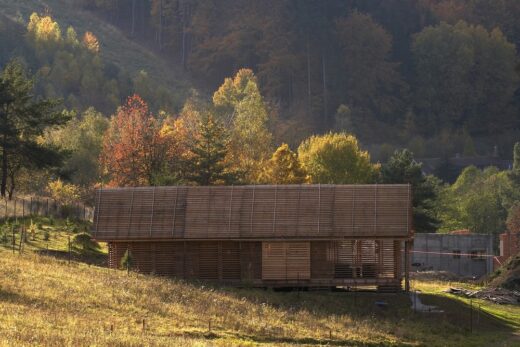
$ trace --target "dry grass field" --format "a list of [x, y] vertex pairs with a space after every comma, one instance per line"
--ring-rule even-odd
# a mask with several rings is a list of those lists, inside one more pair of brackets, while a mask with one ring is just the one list
[[[29, 241], [23, 253], [11, 252], [9, 242], [0, 247], [0, 346], [32, 346], [36, 345], [59, 346], [170, 346], [174, 345], [219, 346], [294, 345], [401, 346], [511, 346], [520, 345], [520, 308], [516, 306], [498, 306], [484, 301], [473, 301], [473, 307], [480, 305], [480, 310], [470, 313], [468, 301], [442, 292], [449, 284], [445, 282], [428, 282], [414, 281], [413, 286], [422, 290], [421, 300], [426, 304], [437, 305], [445, 313], [414, 313], [410, 306], [411, 301], [406, 294], [349, 293], [321, 291], [299, 292], [277, 292], [259, 289], [237, 289], [131, 273], [88, 264], [77, 254], [69, 264], [65, 251], [69, 232], [63, 230], [66, 223], [55, 221], [53, 226], [43, 226], [51, 230], [51, 244], [48, 254], [40, 235]], [[374, 303], [381, 300], [389, 305], [381, 309]], [[473, 314], [473, 326], [470, 332], [469, 318]]]

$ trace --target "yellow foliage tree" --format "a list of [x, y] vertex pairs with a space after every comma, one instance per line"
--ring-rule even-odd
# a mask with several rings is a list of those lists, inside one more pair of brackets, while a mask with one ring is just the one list
[[88, 31], [84, 33], [83, 39], [83, 43], [86, 48], [93, 53], [97, 54], [98, 53], [100, 48], [98, 39], [97, 38], [92, 32]]
[[254, 183], [259, 181], [263, 170], [264, 163], [268, 159], [272, 149], [272, 135], [268, 128], [268, 111], [257, 84], [256, 78], [251, 69], [240, 69], [233, 79], [227, 78], [222, 86], [214, 93], [213, 102], [218, 115], [230, 129], [229, 155], [233, 166], [236, 170], [242, 173], [246, 183]]
[[28, 35], [36, 41], [40, 41], [59, 42], [61, 39], [61, 31], [58, 23], [52, 20], [51, 16], [46, 16], [40, 17], [37, 13], [33, 13], [30, 17], [29, 22], [27, 27], [28, 31]]
[[290, 149], [288, 145], [284, 143], [276, 149], [271, 158], [267, 162], [261, 179], [263, 183], [280, 184], [298, 184], [305, 183], [306, 175], [299, 162], [297, 154]]
[[369, 153], [360, 149], [357, 138], [352, 135], [344, 133], [327, 133], [329, 134], [312, 136], [301, 143], [298, 149], [298, 153], [303, 169], [308, 173], [308, 180], [312, 183], [341, 184], [373, 183], [376, 179], [381, 165], [371, 163]]
[[77, 186], [73, 184], [65, 183], [59, 179], [58, 180], [50, 181], [47, 186], [47, 190], [51, 197], [58, 202], [62, 204], [72, 204], [80, 198], [80, 190]]

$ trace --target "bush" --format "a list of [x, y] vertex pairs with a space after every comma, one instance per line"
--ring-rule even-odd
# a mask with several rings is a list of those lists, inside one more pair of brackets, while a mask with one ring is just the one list
[[77, 233], [72, 239], [72, 244], [83, 252], [95, 250], [99, 249], [99, 244], [95, 241], [94, 241], [89, 233]]
[[68, 220], [69, 218], [73, 218], [72, 219], [76, 217], [77, 213], [76, 207], [73, 205], [64, 205], [60, 207], [60, 213], [59, 213], [61, 218], [65, 218]]
[[31, 223], [28, 229], [31, 235], [31, 239], [33, 242], [36, 238], [37, 227], [35, 223], [34, 224], [32, 219], [31, 218]]
[[8, 243], [8, 237], [6, 232], [4, 231], [3, 230], [0, 236], [0, 242], [5, 244]]
[[50, 233], [48, 229], [45, 229], [44, 232], [43, 237], [44, 241], [49, 241], [50, 237]]

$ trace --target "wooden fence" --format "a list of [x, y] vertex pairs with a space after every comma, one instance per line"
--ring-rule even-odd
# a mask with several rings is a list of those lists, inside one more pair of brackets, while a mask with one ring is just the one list
[[9, 218], [14, 219], [32, 216], [40, 216], [58, 218], [69, 218], [91, 222], [93, 220], [94, 210], [93, 208], [82, 203], [62, 204], [51, 198], [33, 197], [27, 197], [23, 198], [14, 198], [11, 200], [0, 200], [0, 219], [5, 219]]

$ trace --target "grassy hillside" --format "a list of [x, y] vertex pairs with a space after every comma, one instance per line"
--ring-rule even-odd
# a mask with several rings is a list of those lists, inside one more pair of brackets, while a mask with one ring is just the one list
[[[473, 301], [474, 308], [481, 304], [481, 313], [474, 312], [473, 333], [469, 331], [469, 301], [440, 292], [448, 283], [414, 282], [414, 287], [423, 290], [422, 301], [427, 304], [438, 305], [446, 313], [424, 314], [412, 312], [407, 294], [388, 295], [369, 293], [314, 292], [295, 292], [285, 293], [254, 289], [235, 289], [143, 275], [114, 270], [74, 261], [69, 265], [67, 259], [48, 255], [41, 251], [45, 244], [38, 235], [25, 249], [24, 254], [12, 253], [7, 243], [0, 247], [0, 345], [115, 345], [126, 346], [149, 345], [325, 345], [486, 346], [512, 346], [520, 341], [514, 335], [520, 331], [520, 307], [498, 306], [482, 301]], [[54, 221], [50, 255], [64, 255], [69, 231], [63, 230], [64, 221]], [[378, 308], [374, 303], [382, 299], [388, 303], [387, 309]]]
[[27, 22], [32, 12], [43, 13], [48, 11], [59, 24], [64, 32], [68, 26], [72, 26], [81, 34], [87, 31], [91, 31], [98, 37], [101, 47], [100, 52], [105, 61], [113, 63], [123, 68], [133, 76], [142, 70], [146, 71], [152, 80], [164, 85], [174, 91], [181, 97], [187, 93], [190, 87], [187, 76], [179, 69], [174, 68], [166, 61], [149, 50], [128, 38], [117, 28], [96, 17], [95, 15], [70, 4], [75, 1], [65, 0], [0, 0], [0, 13], [15, 21]]

